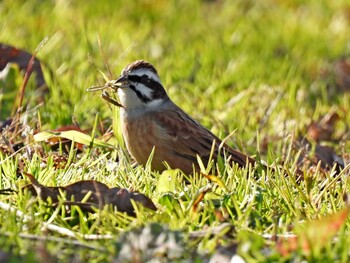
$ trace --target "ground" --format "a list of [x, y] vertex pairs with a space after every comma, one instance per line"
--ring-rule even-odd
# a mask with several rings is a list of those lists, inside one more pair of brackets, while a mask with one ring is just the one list
[[[227, 1], [223, 0], [173, 1], [33, 1], [3, 0], [0, 5], [0, 42], [36, 54], [42, 66], [47, 89], [39, 90], [33, 77], [24, 85], [25, 75], [14, 65], [1, 75], [0, 90], [0, 121], [15, 120], [13, 129], [2, 130], [0, 142], [0, 188], [17, 190], [30, 181], [23, 172], [33, 175], [44, 186], [64, 186], [82, 180], [96, 180], [110, 187], [119, 187], [146, 194], [158, 208], [157, 213], [137, 206], [135, 218], [107, 208], [88, 214], [75, 206], [68, 212], [62, 204], [55, 207], [44, 201], [37, 202], [28, 195], [19, 193], [0, 196], [0, 255], [17, 262], [57, 262], [109, 262], [118, 261], [144, 262], [155, 256], [159, 261], [206, 262], [218, 251], [227, 251], [247, 261], [311, 261], [348, 262], [350, 241], [346, 194], [349, 189], [349, 161], [350, 85], [350, 5], [347, 0], [331, 1], [281, 1], [277, 0], [255, 1]], [[217, 175], [208, 179], [202, 175], [188, 176], [173, 170], [160, 174], [148, 168], [133, 165], [124, 145], [119, 125], [118, 108], [110, 105], [96, 93], [87, 93], [86, 89], [118, 77], [124, 66], [137, 59], [147, 60], [155, 66], [172, 100], [231, 146], [266, 162], [272, 169], [265, 171], [259, 167], [236, 168], [222, 162], [214, 171], [203, 167], [203, 173]], [[66, 143], [51, 146], [42, 133], [68, 126], [88, 134], [88, 140], [74, 139], [82, 145]], [[327, 229], [311, 236], [301, 229], [304, 221], [308, 228]], [[282, 250], [276, 234], [286, 239], [288, 249]], [[288, 234], [295, 234], [299, 240], [293, 250], [293, 240]], [[333, 163], [340, 161], [345, 169], [332, 168]], [[89, 138], [95, 137], [104, 143], [91, 144]], [[24, 87], [23, 102], [17, 94]], [[301, 169], [303, 178], [299, 178], [296, 169]], [[22, 104], [22, 112], [15, 113]], [[312, 240], [324, 240], [320, 244]]]

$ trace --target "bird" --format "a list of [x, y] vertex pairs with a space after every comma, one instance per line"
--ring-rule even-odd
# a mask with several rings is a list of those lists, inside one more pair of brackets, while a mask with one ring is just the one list
[[197, 157], [201, 158], [202, 162], [207, 165], [210, 160], [210, 156], [215, 161], [220, 157], [230, 158], [230, 162], [236, 164], [240, 167], [245, 167], [250, 164], [254, 165], [257, 162], [253, 158], [239, 151], [232, 148], [221, 140], [208, 129], [202, 125], [173, 102], [168, 95], [161, 81], [157, 71], [152, 64], [143, 60], [138, 60], [129, 64], [123, 69], [119, 78], [108, 82], [102, 87], [110, 87], [118, 93], [119, 101], [114, 101], [106, 91], [102, 95], [107, 101], [120, 107], [120, 116], [122, 135], [129, 153], [136, 162], [141, 165], [146, 165], [153, 150], [151, 169], [161, 172], [167, 169], [166, 163], [172, 169], [179, 169], [186, 174], [193, 174], [193, 172], [200, 172], [200, 168]]

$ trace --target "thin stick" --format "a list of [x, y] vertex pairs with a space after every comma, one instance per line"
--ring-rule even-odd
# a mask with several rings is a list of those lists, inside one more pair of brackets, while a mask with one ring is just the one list
[[[24, 239], [26, 239], [38, 241], [48, 241], [52, 242], [68, 244], [73, 246], [91, 249], [97, 250], [102, 252], [106, 252], [107, 250], [101, 247], [94, 246], [87, 244], [85, 244], [77, 240], [72, 240], [64, 238], [49, 236], [42, 236], [31, 234], [29, 234], [19, 233], [18, 236]], [[0, 233], [0, 235], [6, 236], [8, 237], [12, 235], [12, 233], [8, 232], [4, 233]]]
[[[41, 228], [42, 231], [49, 230], [65, 236], [67, 237], [74, 238], [81, 238], [87, 240], [95, 240], [108, 239], [112, 239], [115, 237], [111, 235], [84, 234], [80, 234], [66, 228], [62, 227], [56, 225], [51, 223], [44, 222], [41, 224], [43, 224]], [[16, 216], [21, 218], [25, 221], [23, 222], [33, 221], [34, 219], [33, 217], [26, 215], [21, 211], [4, 202], [0, 202], [0, 209], [11, 212], [16, 214]]]
[[[32, 55], [30, 59], [25, 72], [24, 79], [20, 88], [20, 92], [18, 93], [17, 93], [15, 101], [17, 100], [18, 95], [19, 93], [20, 99], [18, 106], [16, 111], [16, 104], [14, 104], [14, 108], [12, 110], [12, 114], [10, 115], [14, 115], [15, 110], [18, 114], [14, 120], [17, 119], [19, 120], [21, 113], [22, 112], [18, 110], [22, 107], [24, 96], [25, 90], [28, 83], [30, 77], [33, 71], [33, 66], [35, 62], [35, 59], [36, 55], [48, 40], [47, 36], [46, 38], [45, 38], [41, 41]], [[14, 134], [17, 134], [18, 129], [19, 125], [19, 122], [16, 122], [15, 130]]]
[[102, 98], [106, 100], [108, 102], [118, 107], [125, 107], [121, 104], [116, 100], [111, 97], [107, 91], [104, 91], [102, 94]]

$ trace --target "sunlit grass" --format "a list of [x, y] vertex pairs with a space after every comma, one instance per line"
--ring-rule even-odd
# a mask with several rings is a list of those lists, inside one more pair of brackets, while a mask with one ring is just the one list
[[[335, 84], [321, 73], [330, 69], [333, 61], [350, 54], [349, 37], [350, 33], [349, 4], [345, 1], [183, 1], [64, 1], [24, 1], [4, 0], [0, 5], [0, 42], [9, 44], [32, 53], [46, 36], [49, 40], [39, 51], [37, 56], [45, 64], [44, 71], [49, 90], [42, 105], [36, 105], [29, 95], [24, 98], [31, 111], [26, 122], [30, 128], [46, 131], [76, 122], [84, 130], [91, 131], [96, 119], [113, 128], [115, 137], [109, 141], [117, 146], [117, 150], [87, 149], [80, 153], [70, 148], [71, 165], [60, 169], [55, 168], [52, 158], [56, 154], [42, 143], [47, 159], [45, 165], [39, 154], [10, 156], [0, 153], [0, 187], [17, 189], [27, 180], [18, 178], [17, 169], [22, 168], [33, 175], [42, 183], [49, 186], [64, 185], [83, 179], [94, 179], [107, 184], [139, 191], [152, 199], [160, 209], [156, 213], [140, 210], [135, 220], [109, 210], [87, 215], [74, 210], [73, 216], [60, 213], [51, 218], [54, 224], [74, 231], [78, 236], [65, 242], [50, 240], [46, 245], [19, 234], [32, 234], [38, 237], [65, 237], [60, 234], [43, 230], [42, 226], [54, 213], [43, 203], [35, 204], [25, 196], [2, 196], [0, 200], [11, 205], [32, 219], [28, 223], [14, 213], [0, 208], [0, 247], [17, 255], [27, 255], [27, 262], [39, 262], [32, 251], [43, 246], [54, 257], [68, 262], [74, 253], [81, 262], [111, 261], [116, 252], [116, 242], [123, 232], [155, 222], [168, 225], [170, 230], [181, 230], [190, 249], [209, 256], [215, 249], [217, 244], [227, 244], [233, 241], [238, 242], [238, 253], [248, 260], [276, 260], [279, 256], [276, 252], [266, 253], [262, 234], [286, 233], [298, 221], [311, 219], [340, 210], [344, 205], [343, 195], [350, 189], [345, 173], [336, 183], [330, 179], [322, 186], [322, 173], [312, 171], [309, 176], [315, 180], [296, 183], [295, 175], [284, 176], [294, 171], [297, 155], [292, 149], [292, 141], [299, 136], [305, 136], [307, 124], [334, 109], [342, 115], [335, 132], [339, 137], [348, 130], [350, 103], [350, 93], [329, 93]], [[87, 87], [104, 83], [103, 73], [110, 79], [118, 77], [123, 67], [137, 59], [145, 59], [155, 66], [170, 96], [174, 102], [220, 137], [224, 138], [235, 131], [226, 142], [250, 155], [258, 156], [270, 164], [284, 164], [275, 171], [262, 172], [257, 177], [254, 168], [220, 167], [219, 177], [225, 184], [227, 191], [197, 175], [186, 181], [181, 173], [172, 174], [172, 192], [157, 190], [162, 176], [146, 167], [133, 166], [122, 141], [118, 118], [118, 109], [112, 109], [99, 95], [86, 92]], [[346, 262], [349, 240], [347, 223], [336, 244], [331, 244], [319, 255], [294, 254], [295, 259], [341, 261]], [[229, 237], [219, 234], [194, 240], [187, 237], [191, 232], [219, 225], [226, 221], [235, 227], [234, 234]], [[349, 140], [330, 144], [339, 155], [350, 152]], [[192, 205], [199, 193], [211, 183], [212, 187], [195, 212]], [[79, 234], [113, 235], [113, 239], [86, 241]], [[1, 109], [9, 111], [12, 98], [0, 96]], [[7, 119], [3, 110], [0, 114], [0, 121]], [[17, 76], [16, 83], [21, 83], [23, 77]], [[97, 136], [102, 136], [97, 128]]]

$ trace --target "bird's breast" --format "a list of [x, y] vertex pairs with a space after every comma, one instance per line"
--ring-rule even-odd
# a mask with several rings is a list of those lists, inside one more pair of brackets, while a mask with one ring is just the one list
[[147, 116], [140, 116], [136, 118], [133, 116], [131, 119], [130, 116], [122, 116], [121, 123], [122, 121], [122, 131], [125, 142], [128, 150], [131, 156], [140, 164], [146, 164], [148, 160], [153, 148], [158, 148], [159, 142], [157, 139], [160, 136], [157, 136], [157, 128], [154, 122], [152, 122], [151, 118]]

